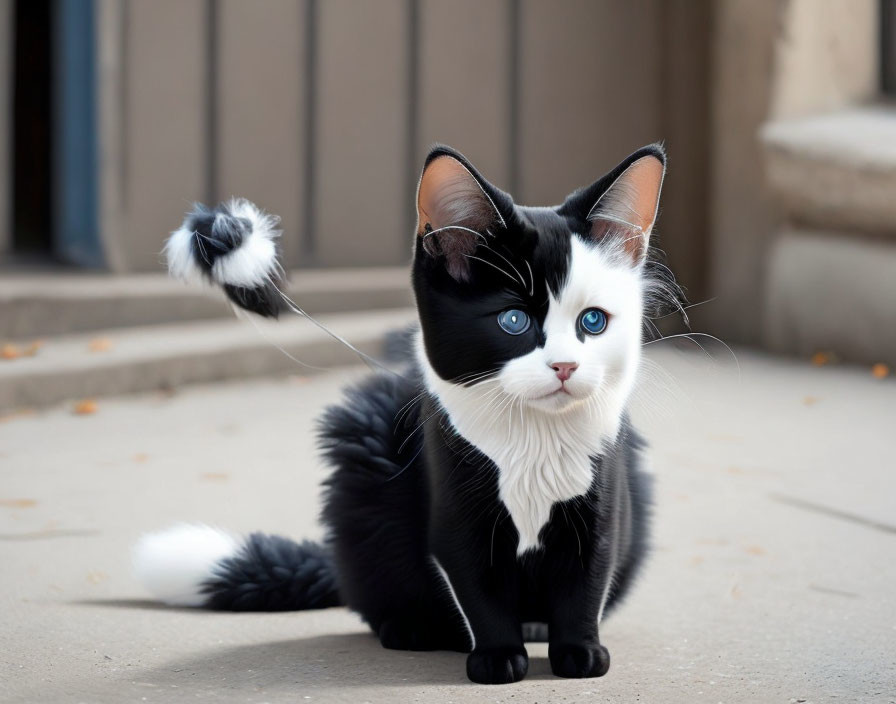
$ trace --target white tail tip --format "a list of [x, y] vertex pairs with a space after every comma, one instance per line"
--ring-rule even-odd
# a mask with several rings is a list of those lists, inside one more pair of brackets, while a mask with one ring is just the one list
[[154, 597], [169, 605], [195, 607], [203, 605], [208, 597], [200, 591], [202, 583], [212, 576], [215, 565], [221, 560], [235, 555], [241, 544], [239, 540], [220, 530], [203, 524], [179, 524], [168, 529], [142, 536], [133, 547], [132, 556], [135, 577]]

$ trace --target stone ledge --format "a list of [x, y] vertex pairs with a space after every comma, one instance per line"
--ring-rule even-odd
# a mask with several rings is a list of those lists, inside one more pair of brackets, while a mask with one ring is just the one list
[[765, 149], [765, 164], [768, 186], [787, 220], [808, 225], [842, 229], [852, 232], [879, 233], [896, 238], [896, 106], [879, 105], [855, 108], [825, 115], [768, 123], [760, 130], [760, 139]]
[[[208, 287], [185, 285], [162, 274], [137, 274], [123, 275], [48, 272], [4, 273], [0, 279], [0, 341], [76, 333], [99, 329], [153, 325], [184, 321], [233, 317], [233, 312], [221, 293]], [[407, 267], [372, 267], [355, 269], [295, 270], [289, 273], [289, 296], [312, 314], [346, 312], [403, 307], [412, 303]]]
[[869, 364], [884, 362], [896, 367], [896, 245], [882, 242], [869, 242], [850, 233], [809, 231], [790, 228], [783, 232], [771, 249], [766, 289], [764, 323], [765, 343], [771, 350], [808, 356], [817, 351], [832, 351], [845, 360]]
[[[0, 362], [0, 411], [48, 406], [68, 399], [106, 396], [164, 389], [177, 389], [187, 384], [206, 383], [228, 379], [296, 374], [305, 375], [339, 366], [362, 363], [353, 352], [307, 321], [292, 315], [276, 323], [253, 318], [251, 323], [235, 318], [115, 329], [98, 332], [109, 347], [99, 352], [91, 351], [91, 335], [77, 334], [49, 339], [35, 356]], [[406, 326], [416, 318], [411, 308], [330, 314], [318, 318], [322, 323], [367, 354], [381, 358], [386, 333]]]

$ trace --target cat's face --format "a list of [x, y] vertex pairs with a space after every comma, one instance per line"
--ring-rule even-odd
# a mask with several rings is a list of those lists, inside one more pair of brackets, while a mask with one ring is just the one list
[[650, 230], [655, 218], [664, 169], [664, 155], [658, 147], [648, 147], [637, 152], [597, 183], [570, 196], [560, 207], [533, 208], [514, 205], [509, 196], [488, 184], [462, 156], [448, 150], [435, 150], [426, 163], [418, 194], [418, 227], [413, 276], [426, 360], [439, 379], [468, 389], [496, 411], [515, 404], [551, 415], [628, 392], [639, 362], [643, 308], [642, 271]]

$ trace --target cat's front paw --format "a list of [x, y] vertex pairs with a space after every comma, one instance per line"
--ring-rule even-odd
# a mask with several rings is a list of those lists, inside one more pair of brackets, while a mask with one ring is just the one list
[[549, 657], [553, 673], [557, 676], [567, 678], [583, 678], [600, 677], [606, 674], [610, 665], [610, 657], [607, 649], [601, 645], [594, 646], [569, 644], [571, 645], [550, 645], [549, 650]]
[[467, 658], [467, 675], [471, 681], [483, 684], [506, 684], [519, 681], [526, 675], [528, 668], [528, 657], [525, 649], [521, 647], [506, 647], [500, 648], [474, 650]]

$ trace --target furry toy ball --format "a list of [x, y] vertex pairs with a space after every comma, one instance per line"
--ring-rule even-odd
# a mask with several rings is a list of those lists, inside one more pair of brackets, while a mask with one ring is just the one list
[[213, 208], [197, 203], [187, 215], [181, 227], [172, 233], [165, 246], [164, 251], [170, 276], [186, 281], [206, 281], [221, 287], [232, 302], [241, 308], [266, 317], [277, 317], [284, 305], [282, 286], [284, 272], [279, 260], [279, 217], [265, 212], [246, 199], [234, 198]]

